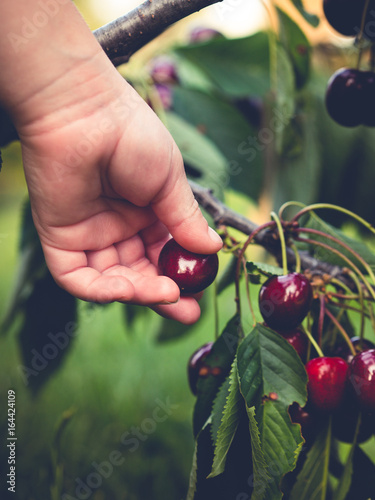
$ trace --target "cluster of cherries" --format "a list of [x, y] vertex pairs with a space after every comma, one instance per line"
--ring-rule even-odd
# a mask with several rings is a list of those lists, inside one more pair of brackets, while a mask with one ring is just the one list
[[[354, 337], [351, 341], [356, 353], [354, 357], [346, 343], [339, 346], [333, 356], [314, 357], [306, 363], [309, 343], [308, 338], [301, 327], [301, 323], [308, 313], [312, 305], [313, 297], [312, 287], [307, 277], [296, 272], [281, 276], [272, 276], [262, 285], [259, 295], [259, 307], [266, 325], [276, 331], [295, 348], [305, 366], [308, 377], [308, 402], [302, 409], [296, 402], [290, 406], [289, 411], [292, 422], [300, 424], [304, 438], [309, 441], [319, 428], [319, 423], [332, 414], [333, 422], [332, 433], [340, 441], [349, 442], [353, 441], [359, 415], [361, 419], [356, 442], [362, 442], [370, 438], [375, 432], [375, 346], [370, 341]], [[191, 390], [196, 395], [198, 378], [214, 375], [213, 368], [206, 364], [205, 360], [212, 350], [213, 343], [210, 342], [199, 348], [190, 358], [188, 364], [188, 377]]]
[[[364, 71], [354, 68], [341, 68], [332, 75], [327, 86], [325, 101], [327, 110], [332, 119], [342, 126], [353, 127], [360, 125], [375, 126], [375, 108], [373, 103], [375, 94], [375, 73], [371, 71]], [[362, 19], [366, 5], [366, 0], [323, 0], [323, 6], [324, 14], [330, 25], [339, 33], [345, 36], [360, 36], [366, 39], [371, 43], [375, 41], [375, 13], [373, 9], [374, 1], [370, 0], [362, 26]]]

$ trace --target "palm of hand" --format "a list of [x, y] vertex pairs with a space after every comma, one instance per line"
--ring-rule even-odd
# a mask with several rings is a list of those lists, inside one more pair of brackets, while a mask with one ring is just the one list
[[[167, 132], [144, 102], [130, 120], [107, 107], [86, 118], [76, 121], [56, 130], [35, 134], [32, 139], [25, 137], [22, 141], [25, 170], [35, 224], [40, 237], [47, 264], [56, 281], [69, 292], [82, 299], [97, 302], [120, 301], [152, 306], [161, 314], [188, 323], [195, 321], [199, 316], [199, 307], [194, 298], [185, 297], [175, 304], [165, 305], [179, 300], [179, 288], [167, 277], [157, 276], [157, 258], [162, 247], [172, 231], [189, 245], [194, 241], [194, 231], [188, 231], [191, 222], [195, 224], [198, 234], [206, 224], [188, 188], [184, 175], [182, 161]], [[100, 123], [107, 123], [107, 132], [98, 133]], [[96, 142], [90, 144], [88, 137], [96, 137]]]

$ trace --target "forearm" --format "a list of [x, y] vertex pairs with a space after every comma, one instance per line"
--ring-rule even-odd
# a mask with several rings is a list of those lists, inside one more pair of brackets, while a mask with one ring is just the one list
[[[52, 127], [54, 113], [58, 112], [61, 121], [63, 109], [70, 109], [69, 119], [74, 118], [74, 106], [85, 97], [88, 114], [91, 106], [96, 107], [101, 104], [95, 100], [95, 95], [110, 92], [110, 88], [106, 88], [105, 75], [106, 69], [111, 70], [112, 66], [71, 0], [1, 0], [0, 5], [0, 16], [3, 28], [0, 33], [0, 103], [10, 114], [17, 127], [22, 129], [27, 123], [36, 122], [40, 118], [50, 117]], [[92, 94], [93, 99], [87, 99]]]

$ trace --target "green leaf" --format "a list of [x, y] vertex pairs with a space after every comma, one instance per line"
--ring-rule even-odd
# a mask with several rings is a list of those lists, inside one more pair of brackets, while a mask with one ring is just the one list
[[279, 154], [284, 150], [284, 137], [287, 130], [287, 127], [295, 111], [295, 79], [293, 67], [291, 60], [281, 43], [275, 42], [276, 60], [276, 96], [275, 109], [278, 115], [282, 117], [281, 126], [274, 130], [276, 138], [276, 150]]
[[306, 460], [300, 472], [297, 477], [297, 480], [291, 492], [290, 500], [299, 500], [303, 499], [316, 500], [325, 500], [328, 480], [328, 471], [331, 440], [331, 419], [328, 419], [327, 424], [321, 430], [308, 453]]
[[236, 314], [227, 324], [222, 333], [213, 345], [211, 352], [205, 359], [206, 365], [212, 368], [215, 367], [218, 371], [217, 375], [209, 375], [206, 377], [199, 377], [197, 385], [197, 397], [194, 409], [193, 422], [193, 428], [194, 436], [197, 436], [200, 431], [212, 412], [212, 406], [219, 389], [230, 371], [237, 349], [238, 344], [243, 336], [242, 329], [239, 316]]
[[214, 85], [208, 76], [203, 69], [199, 67], [185, 57], [180, 57], [177, 55], [174, 56], [177, 61], [177, 70], [179, 82], [183, 87], [202, 91], [207, 92], [212, 92], [214, 89]]
[[294, 5], [304, 18], [311, 26], [316, 27], [319, 25], [320, 20], [318, 16], [310, 13], [306, 11], [303, 5], [302, 0], [292, 0], [292, 1]]
[[[320, 231], [329, 235], [349, 246], [352, 250], [358, 254], [371, 266], [375, 266], [375, 255], [365, 243], [347, 236], [343, 232], [322, 220], [316, 213], [310, 213], [308, 221], [304, 223], [304, 227]], [[307, 247], [312, 255], [316, 258], [335, 265], [348, 267], [348, 263], [337, 255], [329, 250], [316, 245], [308, 244]], [[366, 273], [363, 266], [353, 254], [338, 243], [319, 235], [306, 233], [306, 237], [315, 241], [322, 242], [339, 251], [352, 261], [362, 272]]]
[[221, 179], [226, 178], [227, 162], [225, 158], [213, 142], [203, 135], [197, 128], [193, 126], [173, 112], [168, 112], [166, 115], [166, 123], [167, 127], [177, 144], [182, 154], [184, 161], [190, 165], [198, 169], [202, 176], [200, 179], [200, 184], [212, 189], [218, 197], [222, 197], [224, 187]]
[[283, 269], [277, 266], [275, 266], [268, 264], [260, 262], [252, 262], [248, 261], [246, 264], [247, 269], [249, 273], [259, 272], [263, 274], [266, 274], [270, 276], [275, 275], [283, 275], [284, 273]]
[[[196, 492], [197, 487], [198, 475], [198, 451], [201, 453], [205, 451], [209, 447], [201, 446], [201, 442], [205, 436], [207, 441], [207, 436], [209, 432], [210, 424], [210, 419], [208, 419], [203, 426], [196, 438], [191, 470], [189, 478], [189, 483], [187, 496], [186, 500], [194, 500]], [[208, 450], [208, 455], [210, 454], [210, 450]]]
[[289, 17], [284, 11], [277, 7], [276, 8], [279, 20], [279, 34], [280, 40], [284, 48], [287, 52], [291, 60], [295, 74], [295, 79], [297, 88], [300, 88], [304, 86], [308, 80], [310, 73], [310, 59], [311, 47], [306, 36], [298, 24]]
[[253, 485], [254, 489], [250, 500], [263, 500], [265, 492], [265, 484], [271, 480], [268, 471], [268, 467], [265, 459], [262, 450], [258, 426], [255, 416], [255, 406], [247, 409], [247, 412], [249, 420], [249, 426], [251, 438], [251, 442], [253, 463]]
[[208, 43], [181, 47], [175, 50], [179, 57], [184, 57], [201, 69], [219, 90], [233, 97], [251, 96], [263, 96], [269, 89], [269, 43], [267, 34], [263, 31], [247, 37], [235, 39], [216, 38]]
[[262, 450], [268, 467], [268, 472], [272, 479], [265, 486], [265, 498], [275, 500], [282, 497], [279, 485], [283, 475], [294, 469], [303, 441], [300, 430], [300, 426], [291, 422], [288, 410], [289, 406], [296, 401], [303, 407], [307, 398], [306, 386], [307, 382], [307, 375], [301, 360], [291, 345], [277, 333], [263, 326], [258, 324], [239, 346], [237, 355], [240, 389], [248, 407], [255, 406], [255, 416], [259, 427]]
[[[239, 415], [243, 401], [239, 390], [237, 368], [236, 361], [234, 361], [231, 372], [229, 376], [224, 383], [213, 405], [212, 428], [213, 440], [215, 444], [214, 458], [211, 472], [209, 478], [214, 477], [224, 472], [227, 455], [230, 447], [232, 443], [239, 424]], [[221, 421], [217, 432], [215, 432], [214, 423], [218, 415]], [[223, 406], [223, 396], [225, 399], [225, 403]]]
[[215, 172], [215, 165], [208, 165], [213, 175], [217, 176], [224, 188], [230, 187], [249, 196], [254, 199], [258, 198], [262, 187], [263, 173], [263, 156], [251, 141], [257, 134], [256, 128], [250, 124], [236, 106], [215, 95], [210, 95], [194, 90], [176, 87], [174, 93], [174, 109], [179, 115], [200, 130], [204, 131], [204, 135], [207, 139], [211, 140], [226, 159], [226, 168], [225, 173]]
[[299, 95], [296, 104], [296, 108], [292, 117], [283, 131], [278, 150], [280, 154], [275, 169], [274, 191], [273, 195], [274, 207], [278, 207], [287, 201], [293, 200], [305, 203], [314, 203], [319, 195], [319, 184], [322, 175], [320, 138], [318, 135], [320, 123], [320, 118], [316, 111], [316, 101], [308, 91], [304, 90], [303, 96]]
[[19, 255], [16, 275], [14, 279], [13, 288], [10, 294], [10, 299], [1, 326], [3, 332], [6, 332], [13, 323], [19, 313], [23, 311], [25, 303], [33, 292], [35, 284], [46, 272], [46, 266], [43, 252], [38, 235], [33, 222], [29, 200], [27, 199], [24, 205], [22, 215], [20, 244], [19, 247]]
[[25, 385], [35, 393], [40, 389], [60, 366], [74, 343], [75, 331], [77, 327], [77, 299], [71, 295], [56, 284], [50, 273], [46, 271], [44, 276], [37, 280], [34, 284], [32, 292], [23, 305], [23, 321], [19, 335], [19, 340], [22, 357], [22, 363], [19, 367]]

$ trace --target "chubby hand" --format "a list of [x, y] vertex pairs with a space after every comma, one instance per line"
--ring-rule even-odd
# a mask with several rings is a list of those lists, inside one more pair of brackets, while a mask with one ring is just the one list
[[98, 77], [97, 87], [88, 84], [84, 96], [78, 91], [78, 99], [70, 89], [59, 94], [52, 88], [48, 89], [43, 102], [48, 102], [49, 95], [60, 95], [57, 101], [25, 123], [19, 128], [25, 172], [35, 225], [39, 234], [48, 267], [57, 283], [70, 293], [84, 300], [99, 302], [117, 301], [150, 306], [160, 314], [188, 324], [196, 321], [201, 311], [194, 297], [181, 297], [177, 285], [167, 277], [158, 275], [157, 262], [161, 248], [171, 235], [186, 249], [200, 253], [214, 253], [221, 248], [221, 239], [208, 225], [202, 214], [187, 182], [180, 153], [169, 133], [154, 113], [113, 67], [104, 85]]

